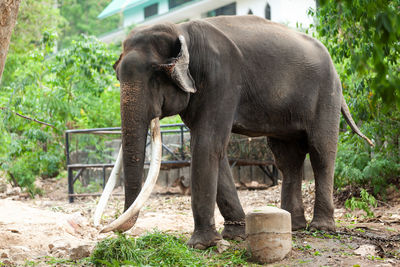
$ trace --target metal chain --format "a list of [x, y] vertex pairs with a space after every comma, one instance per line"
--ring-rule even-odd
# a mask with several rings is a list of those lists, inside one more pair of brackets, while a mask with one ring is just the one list
[[225, 220], [224, 225], [234, 225], [245, 226], [245, 221], [241, 220], [243, 221], [226, 221]]
[[391, 236], [390, 237], [374, 236], [373, 235], [368, 233], [366, 234], [348, 232], [336, 231], [329, 234], [343, 235], [355, 237], [357, 237], [370, 240], [372, 241], [387, 242], [400, 242], [400, 234]]
[[[400, 242], [400, 234], [391, 236], [390, 237], [374, 236], [372, 234], [368, 233], [364, 234], [360, 233], [346, 232], [342, 231], [338, 231], [332, 232], [329, 231], [324, 233], [335, 236], [339, 235], [352, 237], [356, 237], [373, 241], [384, 242]], [[298, 236], [310, 235], [310, 234], [302, 232], [294, 232], [293, 235]]]

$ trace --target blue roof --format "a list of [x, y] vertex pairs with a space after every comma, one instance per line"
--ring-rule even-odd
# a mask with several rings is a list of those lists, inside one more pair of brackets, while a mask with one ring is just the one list
[[102, 19], [120, 12], [123, 12], [125, 9], [137, 6], [146, 2], [150, 0], [113, 0], [100, 14], [97, 18]]

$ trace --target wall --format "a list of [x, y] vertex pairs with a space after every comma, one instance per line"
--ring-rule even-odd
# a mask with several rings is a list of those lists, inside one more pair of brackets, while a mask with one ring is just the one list
[[315, 9], [315, 1], [313, 0], [248, 0], [237, 0], [237, 15], [243, 15], [248, 14], [249, 9], [252, 9], [253, 14], [265, 18], [265, 8], [267, 3], [269, 3], [271, 10], [271, 19], [272, 21], [284, 24], [293, 28], [296, 28], [296, 22], [300, 23], [304, 26], [309, 26], [309, 24], [313, 23], [313, 19], [307, 16], [307, 10], [311, 8]]
[[[277, 22], [287, 25], [295, 29], [296, 26], [296, 22], [303, 24], [303, 26], [307, 26], [313, 22], [312, 18], [307, 16], [307, 11], [310, 7], [315, 9], [315, 0], [241, 0], [237, 0], [230, 3], [236, 2], [236, 11], [237, 15], [247, 15], [250, 8], [255, 16], [265, 17], [265, 8], [268, 2], [271, 7], [271, 20]], [[153, 0], [129, 10], [124, 11], [124, 27], [125, 27], [145, 21], [143, 9], [145, 7], [158, 2], [158, 14], [164, 14], [168, 12], [168, 0]], [[199, 13], [189, 18], [192, 19], [203, 17], [206, 12]]]
[[[265, 9], [267, 2], [271, 7], [271, 20], [277, 22], [287, 25], [294, 28], [296, 27], [296, 22], [300, 23], [304, 26], [307, 26], [313, 22], [312, 18], [307, 16], [307, 11], [310, 7], [315, 8], [315, 0], [239, 0], [231, 1], [230, 3], [236, 2], [237, 10], [237, 15], [247, 15], [250, 8], [252, 10], [253, 14], [265, 18]], [[145, 7], [155, 3], [159, 3], [158, 15], [168, 13], [168, 0], [152, 0], [154, 1], [149, 1], [144, 4], [128, 10], [124, 11], [124, 27], [126, 27], [143, 22], [145, 19], [143, 10]], [[195, 19], [205, 17], [206, 12], [200, 12], [193, 14], [187, 19]], [[221, 2], [224, 6], [226, 3]]]
[[168, 0], [153, 0], [147, 2], [132, 9], [129, 9], [123, 12], [124, 16], [124, 21], [123, 26], [126, 27], [137, 24], [145, 20], [144, 15], [144, 8], [152, 4], [157, 3], [158, 3], [158, 14], [163, 14], [168, 12]]

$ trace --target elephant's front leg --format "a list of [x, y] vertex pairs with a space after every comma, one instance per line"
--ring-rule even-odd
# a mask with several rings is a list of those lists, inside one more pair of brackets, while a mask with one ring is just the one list
[[241, 205], [231, 172], [228, 158], [225, 153], [225, 157], [220, 161], [219, 168], [218, 186], [217, 193], [217, 202], [219, 209], [225, 220], [224, 226], [224, 230], [222, 231], [222, 235], [224, 239], [228, 239], [240, 241], [245, 239], [245, 214]]
[[214, 213], [216, 200], [218, 179], [219, 163], [222, 151], [221, 148], [221, 144], [216, 141], [215, 135], [203, 132], [201, 133], [192, 133], [191, 141], [192, 153], [191, 176], [191, 201], [195, 228], [192, 236], [188, 243], [188, 245], [195, 248], [202, 249], [215, 245], [218, 240], [222, 239], [222, 236], [216, 231], [214, 217]]

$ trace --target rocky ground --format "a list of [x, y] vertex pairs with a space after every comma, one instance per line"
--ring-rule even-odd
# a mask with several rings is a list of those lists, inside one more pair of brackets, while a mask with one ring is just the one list
[[[65, 180], [48, 179], [38, 184], [45, 191], [43, 196], [32, 199], [18, 189], [0, 185], [0, 260], [5, 266], [18, 265], [34, 265], [38, 266], [61, 265], [56, 259], [78, 259], [89, 255], [96, 242], [113, 234], [98, 234], [99, 229], [94, 228], [91, 220], [98, 198], [93, 197], [79, 198], [72, 204], [67, 203]], [[335, 217], [337, 224], [337, 233], [312, 233], [303, 231], [293, 232], [293, 249], [286, 259], [273, 265], [283, 266], [400, 266], [400, 194], [394, 189], [388, 203], [381, 203], [374, 209], [375, 217], [371, 219], [362, 216], [363, 212], [355, 212], [350, 218], [341, 204], [336, 203]], [[136, 236], [156, 228], [162, 231], [176, 232], [190, 235], [193, 228], [193, 223], [190, 205], [190, 197], [178, 194], [165, 194], [165, 189], [163, 194], [153, 194], [142, 211], [135, 228], [128, 233]], [[239, 190], [239, 196], [246, 212], [268, 205], [280, 206], [280, 187], [276, 186], [263, 190]], [[112, 197], [103, 219], [103, 224], [109, 222], [122, 211], [123, 197]], [[312, 213], [314, 184], [310, 182], [303, 182], [303, 194], [307, 217], [310, 221]], [[216, 220], [217, 228], [222, 229], [224, 220], [216, 208]], [[174, 193], [178, 190], [167, 190]]]

